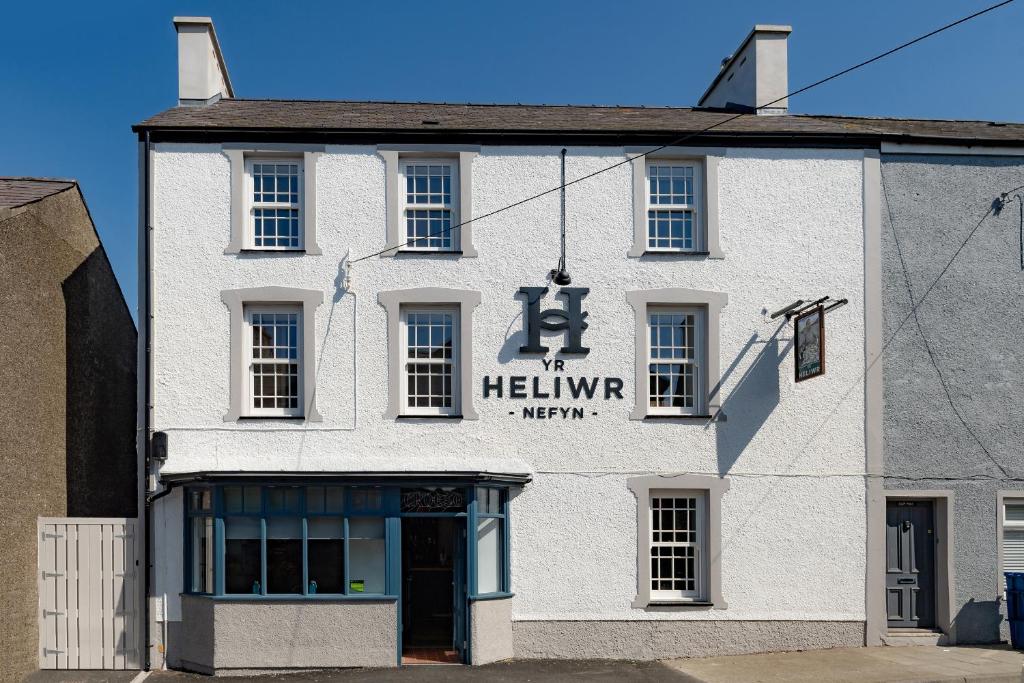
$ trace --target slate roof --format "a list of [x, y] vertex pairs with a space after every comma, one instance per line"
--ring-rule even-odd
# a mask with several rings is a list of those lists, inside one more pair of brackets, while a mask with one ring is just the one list
[[[689, 108], [615, 106], [532, 105], [293, 100], [224, 99], [208, 106], [170, 108], [134, 126], [133, 130], [198, 131], [302, 131], [348, 133], [391, 131], [409, 133], [519, 133], [529, 135], [551, 133], [632, 134], [683, 134], [702, 130], [736, 115], [732, 112]], [[715, 128], [708, 136], [851, 137], [896, 141], [920, 140], [996, 144], [1024, 143], [1024, 123], [799, 115], [764, 115], [746, 114]]]
[[22, 177], [0, 177], [0, 208], [14, 208], [35, 202], [54, 194], [62, 192], [75, 186], [76, 182], [72, 180]]

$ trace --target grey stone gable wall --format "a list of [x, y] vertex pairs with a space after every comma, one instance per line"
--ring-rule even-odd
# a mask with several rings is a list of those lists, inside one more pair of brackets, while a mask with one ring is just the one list
[[4, 387], [4, 409], [0, 413], [0, 575], [0, 616], [0, 680], [18, 680], [38, 667], [37, 517], [87, 516], [134, 517], [137, 513], [138, 486], [135, 443], [136, 330], [78, 189], [72, 187], [0, 217], [0, 230], [5, 238], [0, 253], [0, 311], [4, 331], [0, 343], [6, 362], [0, 366], [0, 386]]
[[[999, 585], [997, 549], [997, 490], [1023, 490], [1024, 466], [1024, 275], [1020, 267], [1020, 208], [1014, 203], [986, 219], [950, 263], [951, 259], [1001, 193], [1024, 184], [1024, 157], [908, 155], [882, 155], [882, 287], [884, 330], [884, 485], [886, 489], [945, 489], [954, 491], [953, 527], [954, 567], [952, 625], [958, 643], [990, 642], [1007, 637]], [[915, 317], [908, 292], [908, 279], [917, 306]]]

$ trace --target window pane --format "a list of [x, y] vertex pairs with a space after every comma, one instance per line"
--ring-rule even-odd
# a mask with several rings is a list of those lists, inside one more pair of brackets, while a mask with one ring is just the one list
[[324, 487], [308, 487], [306, 490], [306, 511], [309, 513], [324, 513]]
[[354, 512], [372, 512], [381, 510], [382, 506], [382, 496], [380, 490], [366, 489], [353, 489], [350, 494], [351, 496], [351, 507]]
[[293, 594], [302, 593], [302, 527], [300, 518], [270, 518], [267, 523], [267, 593], [282, 593]]
[[223, 490], [225, 511], [229, 514], [237, 514], [241, 513], [252, 514], [259, 514], [261, 511], [261, 487], [257, 486], [226, 486]]
[[319, 517], [309, 519], [307, 523], [308, 544], [307, 549], [308, 563], [309, 593], [343, 593], [344, 563], [343, 519], [339, 517]]
[[225, 592], [236, 594], [261, 594], [260, 573], [260, 545], [261, 526], [259, 518], [226, 518], [225, 525]]
[[289, 413], [297, 413], [299, 409], [299, 331], [300, 314], [296, 312], [252, 312], [250, 316], [252, 331], [252, 363], [250, 369], [250, 387], [253, 410], [273, 409]]
[[1005, 519], [1008, 522], [1024, 522], [1024, 505], [1018, 504], [1006, 504], [1005, 509], [1006, 510]]
[[189, 491], [189, 510], [195, 512], [210, 511], [212, 507], [212, 491], [209, 489], [193, 489]]
[[349, 523], [350, 539], [349, 543], [350, 559], [349, 576], [350, 580], [349, 593], [364, 593], [383, 594], [385, 589], [385, 547], [384, 518], [373, 518], [350, 518]]
[[477, 529], [477, 564], [478, 568], [477, 585], [477, 592], [481, 594], [497, 592], [501, 590], [502, 558], [502, 520], [498, 518], [488, 518], [478, 520]]
[[298, 512], [299, 508], [299, 489], [296, 487], [272, 487], [267, 489], [268, 493], [268, 508], [271, 513]]
[[213, 569], [214, 565], [213, 538], [213, 519], [209, 517], [196, 517], [191, 519], [192, 533], [192, 563], [191, 590], [200, 593], [213, 593]]
[[651, 590], [671, 593], [681, 597], [697, 596], [700, 589], [699, 583], [700, 533], [698, 526], [698, 512], [702, 497], [678, 495], [671, 497], [652, 497], [650, 508], [651, 538]]
[[420, 362], [407, 362], [406, 367], [407, 406], [414, 407], [452, 408], [454, 404], [452, 391], [454, 366], [454, 314], [447, 312], [408, 311], [406, 315], [407, 336], [407, 356], [410, 361], [417, 358]]

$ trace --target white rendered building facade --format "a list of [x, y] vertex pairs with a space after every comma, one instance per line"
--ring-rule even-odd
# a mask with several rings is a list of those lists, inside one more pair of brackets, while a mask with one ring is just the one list
[[[144, 434], [161, 445], [152, 449], [150, 632], [153, 661], [201, 671], [329, 666], [392, 666], [425, 658], [480, 663], [514, 657], [654, 658], [863, 644], [865, 616], [865, 379], [866, 273], [877, 267], [877, 152], [842, 135], [802, 137], [796, 116], [755, 117], [755, 124], [641, 154], [723, 117], [690, 110], [251, 101], [232, 99], [225, 73], [219, 90], [139, 124], [144, 214]], [[767, 314], [795, 300], [827, 295], [850, 302], [828, 315], [827, 374], [812, 382], [794, 382], [791, 324]], [[569, 286], [548, 279], [558, 258], [561, 209], [557, 190], [505, 211], [503, 207], [559, 186], [563, 165], [568, 181], [613, 167], [565, 189]], [[787, 133], [785, 144], [774, 140], [766, 122]]]

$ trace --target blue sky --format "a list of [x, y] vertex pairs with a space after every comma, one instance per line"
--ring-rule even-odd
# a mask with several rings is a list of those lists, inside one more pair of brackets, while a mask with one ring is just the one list
[[[719, 64], [755, 23], [788, 23], [794, 27], [789, 46], [790, 86], [793, 90], [995, 1], [865, 0], [854, 3], [810, 1], [661, 2], [521, 0], [517, 2], [370, 2], [158, 1], [139, 2], [14, 3], [5, 9], [5, 31], [0, 46], [0, 86], [5, 96], [0, 112], [0, 174], [78, 178], [131, 309], [136, 301], [137, 148], [129, 126], [176, 103], [176, 44], [171, 18], [176, 15], [207, 15], [213, 17], [238, 97], [439, 101], [693, 105], [715, 74]], [[1016, 81], [1023, 64], [1024, 3], [1015, 3], [790, 101], [792, 112], [1021, 121], [1023, 97]]]

